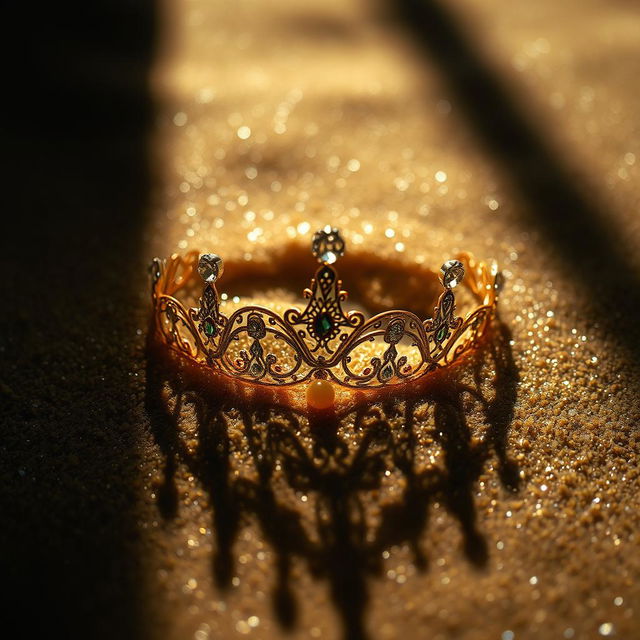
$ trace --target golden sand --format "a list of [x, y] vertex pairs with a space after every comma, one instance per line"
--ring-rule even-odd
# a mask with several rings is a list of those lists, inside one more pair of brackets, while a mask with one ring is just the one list
[[[217, 3], [195, 0], [168, 5], [153, 88], [160, 106], [154, 143], [157, 171], [147, 256], [197, 249], [219, 252], [233, 263], [222, 278], [253, 294], [278, 275], [278, 251], [291, 244], [306, 248], [315, 229], [328, 223], [341, 227], [353, 255], [371, 255], [370, 269], [351, 273], [352, 285], [371, 308], [411, 304], [416, 264], [434, 268], [462, 249], [498, 261], [507, 279], [500, 303], [502, 322], [477, 356], [428, 385], [359, 401], [318, 425], [270, 391], [259, 395], [180, 370], [179, 363], [151, 359], [152, 387], [167, 410], [163, 423], [153, 416], [143, 445], [141, 522], [144, 545], [146, 632], [155, 639], [302, 638], [444, 638], [484, 639], [634, 637], [639, 635], [638, 466], [637, 323], [608, 288], [616, 283], [603, 275], [613, 257], [591, 214], [602, 216], [629, 273], [637, 273], [639, 170], [638, 14], [625, 4], [453, 0], [442, 9], [468, 47], [450, 53], [464, 67], [467, 55], [504, 89], [509, 111], [474, 119], [473, 112], [496, 105], [475, 104], [453, 69], [437, 55], [438, 38], [423, 48], [388, 7], [354, 0]], [[295, 294], [313, 272], [311, 258], [298, 272], [280, 273], [278, 284]], [[501, 152], [500, 128], [530, 127], [509, 158]], [[561, 216], [549, 210], [555, 200], [572, 203]], [[289, 305], [289, 294], [270, 292], [267, 299]], [[263, 264], [268, 276], [260, 280], [250, 265]], [[350, 271], [340, 272], [349, 289]]]

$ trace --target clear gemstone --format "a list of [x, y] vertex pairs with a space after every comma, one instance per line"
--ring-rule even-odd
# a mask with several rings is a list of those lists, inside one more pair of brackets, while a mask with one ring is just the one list
[[213, 283], [223, 274], [223, 261], [217, 254], [204, 254], [200, 256], [198, 267], [198, 271], [203, 280], [208, 283]]
[[330, 251], [325, 251], [320, 257], [323, 263], [328, 264], [332, 264], [336, 262], [337, 260], [337, 256], [334, 252]]
[[329, 224], [315, 233], [312, 240], [312, 254], [321, 262], [328, 264], [332, 264], [336, 262], [338, 258], [344, 255], [345, 251], [345, 242], [337, 228], [332, 228]]
[[441, 266], [441, 281], [446, 288], [452, 289], [462, 282], [465, 272], [463, 264], [457, 260], [448, 260]]

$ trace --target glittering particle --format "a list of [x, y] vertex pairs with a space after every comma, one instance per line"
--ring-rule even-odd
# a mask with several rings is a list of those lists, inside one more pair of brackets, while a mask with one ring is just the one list
[[614, 625], [610, 622], [605, 622], [599, 626], [598, 631], [600, 635], [607, 637], [611, 636], [615, 634], [615, 629]]
[[347, 169], [351, 172], [357, 172], [360, 168], [360, 161], [354, 158], [348, 161], [347, 165]]
[[618, 596], [614, 598], [614, 605], [619, 607], [623, 605], [624, 601], [623, 597], [619, 596]]
[[514, 640], [515, 636], [515, 633], [511, 630], [505, 630], [501, 635], [501, 640]]
[[247, 624], [252, 628], [256, 628], [260, 624], [260, 620], [258, 616], [252, 615], [247, 620]]
[[249, 126], [243, 125], [237, 129], [237, 136], [242, 140], [247, 140], [251, 135], [251, 130]]
[[385, 236], [388, 238], [393, 238], [396, 234], [395, 230], [391, 228], [387, 228], [385, 231]]
[[538, 584], [538, 580], [537, 576], [532, 576], [531, 578], [530, 576], [529, 583], [531, 585], [536, 585]]
[[194, 578], [190, 578], [183, 586], [183, 592], [187, 593], [191, 592], [197, 588], [198, 584], [197, 580]]
[[340, 159], [337, 155], [334, 155], [330, 156], [327, 162], [327, 167], [330, 171], [334, 171], [339, 167], [340, 163]]
[[187, 114], [183, 112], [178, 112], [174, 115], [173, 120], [173, 122], [176, 126], [181, 127], [185, 125], [187, 123], [188, 119]]
[[244, 635], [248, 634], [251, 630], [250, 626], [246, 620], [240, 620], [236, 623], [235, 627], [237, 632]]
[[198, 92], [197, 96], [196, 101], [201, 104], [207, 104], [213, 101], [215, 96], [215, 92], [212, 88], [208, 87], [204, 87]]
[[447, 176], [446, 172], [440, 170], [435, 173], [435, 180], [440, 183], [442, 183], [446, 182], [447, 178]]

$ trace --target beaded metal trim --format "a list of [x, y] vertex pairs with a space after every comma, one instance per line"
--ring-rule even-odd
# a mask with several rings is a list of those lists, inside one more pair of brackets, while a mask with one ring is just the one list
[[[470, 254], [464, 253], [442, 265], [440, 277], [444, 290], [440, 296], [432, 318], [423, 320], [413, 313], [401, 310], [385, 311], [367, 319], [360, 311], [343, 311], [342, 304], [348, 297], [333, 265], [345, 252], [345, 243], [338, 230], [328, 226], [314, 234], [311, 250], [321, 264], [303, 295], [308, 299], [305, 309], [291, 308], [281, 315], [265, 307], [254, 305], [238, 308], [228, 316], [221, 312], [216, 284], [223, 271], [222, 259], [215, 254], [188, 253], [184, 256], [174, 255], [167, 260], [154, 259], [151, 265], [153, 301], [156, 327], [163, 341], [196, 362], [235, 378], [263, 385], [280, 386], [293, 385], [315, 379], [325, 379], [349, 388], [381, 387], [416, 379], [452, 362], [474, 347], [485, 331], [496, 309], [499, 277], [496, 263], [477, 262]], [[205, 282], [198, 308], [186, 308], [174, 295], [194, 279], [197, 272]], [[465, 317], [456, 317], [454, 289], [462, 280], [480, 303]], [[364, 346], [369, 350], [365, 359], [357, 354]]]

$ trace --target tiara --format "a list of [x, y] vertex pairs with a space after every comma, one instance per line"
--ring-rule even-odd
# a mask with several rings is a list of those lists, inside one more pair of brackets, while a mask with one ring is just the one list
[[[304, 308], [285, 308], [282, 312], [259, 305], [238, 306], [226, 312], [229, 302], [226, 294], [219, 296], [216, 285], [223, 273], [223, 262], [218, 254], [191, 252], [183, 256], [175, 254], [166, 260], [154, 259], [151, 268], [155, 329], [163, 342], [197, 363], [244, 382], [281, 387], [306, 383], [308, 404], [318, 409], [332, 406], [335, 394], [334, 385], [354, 389], [380, 388], [420, 378], [450, 364], [475, 347], [485, 332], [496, 310], [499, 279], [497, 264], [476, 261], [470, 253], [463, 253], [441, 265], [439, 276], [443, 288], [431, 318], [422, 319], [408, 310], [388, 310], [367, 318], [361, 310], [345, 310], [343, 306], [348, 297], [334, 264], [345, 254], [345, 242], [338, 229], [327, 226], [315, 233], [312, 240], [312, 252], [320, 264], [303, 296], [308, 300]], [[464, 317], [457, 317], [454, 290], [462, 281], [474, 296], [476, 304]], [[197, 273], [204, 284], [196, 307], [185, 306], [175, 295], [194, 288], [198, 280]]]

